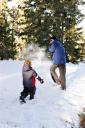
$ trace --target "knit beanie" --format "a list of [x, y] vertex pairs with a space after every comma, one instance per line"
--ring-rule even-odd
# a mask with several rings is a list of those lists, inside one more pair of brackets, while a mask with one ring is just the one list
[[52, 37], [49, 38], [55, 40], [58, 38], [56, 36], [52, 36]]

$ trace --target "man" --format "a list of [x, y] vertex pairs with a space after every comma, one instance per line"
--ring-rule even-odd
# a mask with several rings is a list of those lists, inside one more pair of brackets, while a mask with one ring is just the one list
[[[60, 41], [56, 36], [52, 36], [54, 37], [51, 37], [51, 40], [49, 50], [52, 54], [52, 58], [53, 62], [52, 66], [50, 67], [50, 71], [52, 78], [54, 82], [61, 85], [61, 89], [65, 90], [66, 88], [66, 79], [65, 75], [66, 73], [66, 59], [65, 50]], [[59, 70], [59, 77], [56, 72], [56, 71], [57, 67]]]

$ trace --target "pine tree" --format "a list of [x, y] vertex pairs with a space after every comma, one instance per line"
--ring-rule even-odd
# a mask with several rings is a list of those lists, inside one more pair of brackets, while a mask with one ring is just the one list
[[66, 49], [67, 53], [67, 60], [73, 62], [74, 62], [80, 59], [81, 57], [80, 53], [80, 49], [78, 47], [77, 41], [79, 40], [81, 33], [81, 28], [78, 29], [77, 26], [77, 24], [81, 21], [83, 16], [78, 9], [78, 5], [83, 2], [76, 0], [39, 0], [33, 0], [35, 1], [30, 0], [26, 0], [24, 10], [25, 21], [25, 25], [26, 25], [24, 30], [22, 34], [22, 35], [26, 35], [26, 43], [37, 43], [41, 46], [45, 46], [47, 49], [49, 45], [49, 39], [50, 35], [56, 35], [59, 37], [63, 44]]
[[64, 27], [62, 28], [66, 29], [64, 31], [64, 35], [63, 39], [64, 38], [63, 42], [67, 52], [67, 60], [72, 62], [76, 62], [80, 59], [81, 61], [82, 57], [80, 53], [81, 48], [80, 50], [79, 45], [77, 42], [81, 39], [82, 31], [81, 33], [81, 28], [79, 28], [77, 27], [78, 23], [80, 23], [83, 18], [83, 16], [80, 12], [78, 8], [78, 5], [81, 4], [78, 0], [72, 1], [73, 0], [69, 1], [64, 1], [65, 3], [63, 4], [67, 5], [65, 7], [66, 16], [65, 17], [65, 24], [63, 25]]
[[14, 36], [14, 32], [13, 29], [10, 28], [10, 25], [8, 21], [8, 9], [6, 5], [1, 11], [0, 20], [0, 58], [1, 60], [5, 59], [9, 59], [10, 58], [14, 59], [17, 52], [16, 49], [16, 45], [14, 41], [15, 40]]

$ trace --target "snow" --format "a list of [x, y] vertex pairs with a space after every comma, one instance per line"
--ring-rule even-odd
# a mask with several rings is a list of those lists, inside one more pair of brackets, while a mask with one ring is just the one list
[[66, 91], [60, 89], [60, 86], [55, 86], [51, 78], [49, 68], [50, 70], [51, 61], [45, 60], [33, 60], [32, 63], [33, 67], [37, 72], [44, 80], [44, 84], [40, 84], [37, 80], [36, 86], [37, 88], [34, 100], [29, 101], [29, 96], [27, 97], [26, 102], [25, 104], [20, 104], [19, 99], [20, 92], [21, 92], [23, 88], [22, 83], [22, 69], [23, 61], [15, 60], [8, 60], [10, 61], [3, 60], [5, 61], [0, 61], [0, 128], [73, 128], [79, 128], [79, 118], [78, 114], [82, 111], [85, 106], [85, 63], [80, 63], [75, 65], [71, 63], [67, 63], [66, 66], [67, 71], [66, 74], [67, 87]]

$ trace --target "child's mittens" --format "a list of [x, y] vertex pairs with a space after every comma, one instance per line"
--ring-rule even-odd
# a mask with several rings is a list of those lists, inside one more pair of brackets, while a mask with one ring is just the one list
[[44, 80], [42, 79], [38, 76], [37, 78], [40, 82], [42, 85], [44, 82]]
[[42, 80], [41, 78], [40, 83], [43, 84], [44, 82], [43, 78]]

